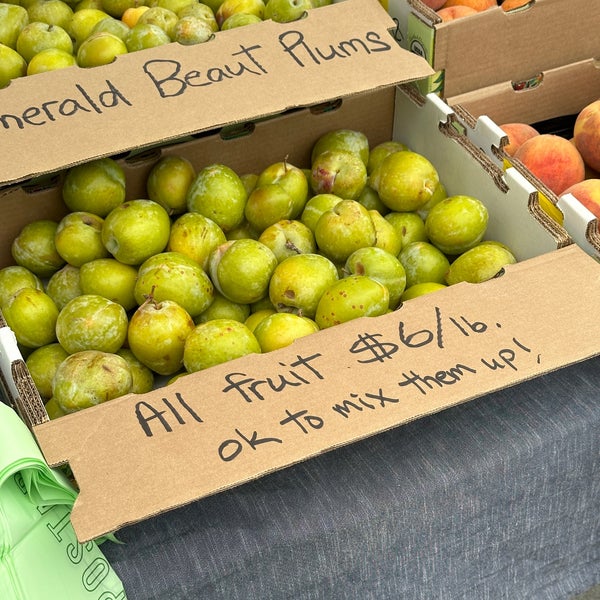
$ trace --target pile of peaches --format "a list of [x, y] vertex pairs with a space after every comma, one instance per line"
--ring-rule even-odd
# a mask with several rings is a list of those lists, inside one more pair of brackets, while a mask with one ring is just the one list
[[478, 13], [487, 9], [500, 6], [504, 11], [514, 10], [525, 6], [529, 4], [531, 0], [421, 0], [424, 4], [436, 12], [443, 22], [450, 21]]
[[521, 162], [532, 174], [557, 196], [570, 193], [596, 217], [600, 219], [600, 100], [595, 100], [582, 108], [575, 119], [572, 138], [568, 139], [562, 136], [549, 133], [541, 133], [532, 125], [525, 123], [506, 123], [500, 126], [510, 141], [504, 148], [505, 154]]

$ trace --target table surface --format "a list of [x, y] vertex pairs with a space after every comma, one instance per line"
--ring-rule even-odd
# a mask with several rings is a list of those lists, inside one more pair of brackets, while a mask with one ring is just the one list
[[573, 365], [418, 420], [126, 528], [116, 534], [123, 544], [107, 542], [101, 548], [122, 580], [130, 600], [143, 599], [274, 599], [531, 600], [564, 600], [600, 582], [600, 358]]

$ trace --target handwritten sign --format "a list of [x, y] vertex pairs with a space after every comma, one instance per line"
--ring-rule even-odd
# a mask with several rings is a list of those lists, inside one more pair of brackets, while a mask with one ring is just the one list
[[[280, 113], [290, 108], [309, 105], [427, 76], [431, 69], [424, 60], [400, 48], [389, 32], [394, 23], [377, 0], [348, 0], [308, 12], [306, 18], [283, 25], [269, 20], [252, 26], [217, 33], [211, 41], [193, 46], [182, 46], [175, 43], [121, 56], [111, 64], [89, 69], [75, 68], [13, 80], [10, 86], [0, 91], [0, 141], [16, 160], [0, 163], [0, 182], [11, 183], [39, 174], [50, 172], [100, 156], [114, 155], [229, 124]], [[43, 152], [31, 153], [31, 147], [44, 148]]]
[[71, 516], [79, 539], [87, 540], [128, 524], [231, 487], [337, 447], [599, 353], [600, 321], [592, 310], [581, 311], [580, 306], [594, 306], [600, 291], [597, 263], [574, 245], [509, 267], [505, 275], [480, 285], [460, 284], [404, 304], [399, 310], [381, 317], [359, 319], [303, 338], [286, 348], [262, 355], [253, 355], [178, 379], [170, 385], [145, 395], [131, 395], [35, 427], [34, 432], [50, 465], [68, 461], [81, 488]]

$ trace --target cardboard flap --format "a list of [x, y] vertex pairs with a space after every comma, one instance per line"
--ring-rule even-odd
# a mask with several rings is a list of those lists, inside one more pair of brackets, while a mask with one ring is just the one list
[[563, 223], [565, 228], [570, 231], [574, 241], [590, 254], [600, 260], [600, 235], [598, 229], [598, 219], [580, 202], [572, 195], [572, 194], [568, 193], [558, 198], [557, 205], [564, 217]]
[[[381, 317], [351, 322], [301, 339], [279, 351], [244, 358], [178, 379], [167, 387], [142, 395], [131, 395], [34, 427], [34, 432], [50, 465], [68, 462], [81, 488], [71, 518], [80, 541], [85, 541], [147, 517], [210, 495], [340, 446], [490, 392], [599, 354], [600, 317], [594, 309], [600, 292], [598, 263], [575, 245], [508, 267], [505, 275], [481, 284], [460, 284], [406, 303], [398, 310]], [[328, 336], [326, 345], [317, 342], [320, 335]]]
[[600, 97], [600, 68], [597, 60], [593, 58], [584, 60], [540, 72], [540, 78], [535, 86], [522, 89], [515, 89], [513, 80], [506, 80], [487, 87], [446, 98], [447, 103], [456, 109], [458, 105], [476, 117], [486, 115], [499, 124], [514, 122], [524, 122], [532, 124], [562, 116], [577, 114], [581, 108]]
[[209, 42], [194, 46], [181, 46], [175, 43], [118, 57], [112, 64], [90, 69], [73, 68], [14, 80], [6, 89], [0, 90], [0, 134], [3, 147], [10, 147], [12, 160], [0, 162], [0, 182], [12, 183], [102, 156], [114, 155], [233, 123], [279, 113], [291, 108], [310, 105], [427, 76], [433, 72], [425, 60], [401, 48], [389, 33], [395, 24], [377, 0], [348, 0], [308, 12], [306, 17], [292, 23], [279, 24], [269, 20], [252, 26], [220, 32]]
[[592, 57], [598, 53], [597, 34], [599, 19], [598, 12], [588, 0], [538, 0], [528, 9], [504, 12], [499, 6], [465, 18], [435, 25], [435, 49], [433, 67], [437, 70], [445, 70], [444, 95], [449, 98], [502, 81], [519, 81], [531, 78], [543, 71]]

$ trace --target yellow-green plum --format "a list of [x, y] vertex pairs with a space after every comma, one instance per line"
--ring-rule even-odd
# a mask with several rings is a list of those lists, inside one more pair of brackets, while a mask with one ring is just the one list
[[139, 361], [130, 348], [121, 348], [115, 353], [119, 356], [125, 359], [131, 371], [132, 379], [131, 393], [141, 394], [149, 392], [154, 388], [155, 380], [154, 372], [140, 361]]
[[359, 248], [374, 245], [376, 241], [376, 229], [368, 210], [356, 200], [343, 200], [330, 209], [323, 213], [316, 223], [314, 234], [317, 245], [321, 252], [334, 262], [344, 262], [350, 254]]
[[339, 278], [337, 267], [325, 256], [314, 254], [301, 254], [289, 257], [278, 264], [273, 273], [269, 285], [269, 299], [278, 312], [291, 312], [314, 319], [319, 300], [325, 291], [331, 287]]
[[365, 164], [358, 153], [342, 150], [325, 150], [316, 156], [311, 164], [310, 185], [314, 194], [331, 193], [339, 196], [344, 199], [358, 199], [367, 182], [367, 173]]
[[146, 185], [148, 198], [162, 205], [170, 215], [178, 215], [184, 213], [187, 208], [187, 193], [196, 174], [195, 168], [187, 158], [177, 155], [167, 155], [160, 158], [152, 168], [147, 178]]
[[446, 284], [451, 285], [461, 282], [479, 283], [490, 279], [494, 277], [506, 266], [517, 262], [515, 256], [509, 249], [502, 245], [487, 242], [483, 242], [457, 256], [450, 266], [446, 276]]
[[91, 34], [103, 31], [115, 35], [125, 41], [131, 29], [124, 21], [119, 18], [110, 17], [106, 17], [95, 24], [91, 32]]
[[198, 212], [214, 221], [226, 233], [240, 225], [244, 219], [244, 211], [247, 198], [246, 189], [240, 177], [231, 168], [221, 164], [214, 164], [204, 167], [199, 171], [191, 185], [187, 195], [187, 209], [191, 212]]
[[317, 221], [323, 213], [332, 208], [342, 200], [338, 195], [324, 193], [326, 194], [316, 194], [308, 199], [300, 216], [300, 220], [314, 233]]
[[270, 352], [288, 346], [297, 339], [319, 331], [319, 329], [315, 321], [306, 317], [293, 313], [276, 312], [262, 319], [255, 327], [253, 332], [260, 345], [262, 353]]
[[282, 23], [294, 21], [300, 18], [309, 10], [313, 8], [312, 0], [268, 0], [265, 6], [264, 18], [272, 20], [276, 22]]
[[10, 297], [22, 288], [28, 287], [43, 290], [43, 283], [41, 278], [25, 267], [18, 265], [10, 265], [0, 269], [0, 310]]
[[27, 357], [25, 362], [31, 377], [36, 387], [42, 398], [47, 400], [52, 397], [52, 382], [56, 371], [58, 367], [69, 355], [57, 341], [34, 349]]
[[48, 280], [46, 284], [46, 292], [53, 300], [60, 311], [69, 301], [83, 293], [80, 278], [80, 268], [71, 265], [67, 263], [60, 269], [53, 274]]
[[344, 272], [350, 275], [365, 275], [372, 278], [386, 286], [389, 294], [389, 308], [393, 310], [398, 306], [401, 296], [405, 289], [406, 285], [406, 275], [404, 267], [397, 256], [377, 247], [365, 247], [357, 250], [350, 255], [347, 260], [344, 267]]
[[130, 393], [133, 382], [131, 371], [127, 361], [122, 357], [116, 354], [93, 350], [88, 350], [71, 354], [57, 368], [53, 381], [53, 399], [66, 414], [73, 413]]
[[185, 309], [192, 318], [200, 314], [208, 308], [213, 300], [214, 286], [210, 279], [199, 264], [194, 260], [183, 254], [171, 250], [153, 255], [147, 259], [140, 265], [134, 289], [134, 294], [137, 302], [140, 306], [150, 295], [157, 303], [166, 300], [171, 300], [176, 302]]
[[208, 259], [213, 250], [226, 241], [225, 233], [214, 221], [197, 212], [185, 212], [174, 221], [171, 227], [167, 250], [179, 252], [193, 259], [206, 271], [208, 266]]
[[128, 320], [126, 312], [121, 305], [101, 296], [93, 294], [84, 294], [69, 301], [61, 310], [56, 321], [56, 336], [58, 341], [69, 354], [85, 350], [99, 350], [105, 352], [115, 352], [122, 347], [127, 335]]
[[391, 153], [384, 158], [374, 169], [369, 177], [369, 184], [377, 191], [382, 202], [392, 211], [405, 212], [418, 210], [430, 200], [439, 182], [439, 175], [434, 165], [424, 156], [418, 153], [406, 150]]
[[158, 47], [170, 43], [171, 39], [165, 31], [157, 25], [153, 23], [138, 22], [132, 27], [124, 41], [126, 45], [128, 52], [135, 52], [150, 48]]
[[259, 236], [258, 241], [264, 244], [272, 250], [279, 262], [290, 256], [308, 253], [315, 253], [317, 250], [313, 232], [299, 220], [283, 220], [275, 223], [264, 230]]
[[198, 324], [219, 318], [231, 319], [243, 322], [249, 317], [251, 309], [249, 304], [243, 304], [231, 301], [220, 293], [215, 292], [211, 303], [207, 309], [194, 318], [194, 322]]
[[313, 147], [311, 153], [311, 163], [313, 163], [318, 155], [326, 151], [339, 150], [357, 153], [366, 166], [369, 161], [369, 151], [370, 153], [369, 141], [366, 135], [361, 131], [349, 129], [335, 129], [326, 132], [318, 138]]
[[223, 23], [220, 29], [222, 31], [224, 31], [236, 28], [254, 24], [262, 22], [264, 20], [262, 18], [256, 15], [244, 13], [235, 13], [228, 17]]
[[17, 51], [26, 61], [30, 61], [34, 55], [43, 50], [49, 48], [58, 48], [68, 52], [73, 52], [73, 43], [69, 35], [66, 30], [59, 26], [40, 22], [31, 22], [21, 30], [17, 39], [15, 47]]
[[261, 348], [255, 336], [245, 324], [231, 319], [215, 319], [196, 326], [186, 339], [185, 343], [183, 361], [186, 371], [190, 372], [196, 372], [254, 353], [261, 353]]
[[41, 278], [48, 278], [65, 264], [64, 259], [58, 254], [55, 243], [55, 234], [58, 227], [58, 222], [48, 219], [41, 219], [32, 221], [24, 226], [11, 244], [11, 254], [17, 264], [25, 267]]
[[244, 216], [249, 225], [255, 230], [260, 233], [273, 224], [282, 220], [291, 219], [294, 207], [291, 195], [281, 186], [275, 183], [270, 184], [257, 185], [248, 196], [244, 211]]
[[130, 318], [127, 336], [127, 344], [138, 360], [159, 375], [172, 375], [180, 371], [183, 366], [183, 356], [185, 340], [195, 327], [194, 321], [184, 308], [175, 302], [168, 300], [157, 302], [150, 298], [136, 310]]
[[93, 160], [72, 167], [67, 170], [62, 187], [62, 199], [71, 212], [79, 211], [90, 212], [104, 218], [115, 208], [125, 201], [126, 193], [126, 180], [124, 171], [121, 165], [114, 159], [108, 157]]
[[376, 166], [391, 153], [410, 149], [406, 145], [398, 141], [389, 140], [379, 143], [370, 150], [369, 157], [367, 164], [367, 170], [369, 175], [374, 171]]
[[0, 89], [6, 87], [14, 79], [25, 76], [27, 72], [27, 61], [14, 49], [0, 43]]
[[251, 14], [257, 16], [262, 20], [264, 16], [265, 8], [265, 3], [261, 0], [224, 0], [220, 5], [215, 14], [216, 20], [220, 28], [221, 28], [225, 20], [235, 14]]
[[309, 189], [309, 185], [304, 171], [285, 160], [271, 164], [260, 173], [256, 182], [255, 186], [261, 186], [271, 184], [277, 184], [289, 194], [292, 200], [292, 205], [291, 218], [297, 218], [302, 212], [308, 199]]
[[428, 242], [420, 241], [409, 243], [399, 253], [398, 258], [404, 267], [406, 275], [406, 286], [410, 287], [418, 283], [429, 282], [445, 283], [445, 278], [449, 268], [450, 263], [446, 255], [434, 245]]
[[486, 233], [489, 216], [487, 209], [481, 200], [467, 195], [455, 195], [443, 199], [430, 210], [425, 220], [426, 232], [429, 240], [443, 252], [449, 255], [456, 255], [466, 251], [481, 241]]
[[32, 75], [62, 69], [69, 67], [76, 66], [77, 62], [76, 58], [70, 53], [57, 48], [47, 48], [34, 55], [27, 65], [27, 75]]
[[92, 34], [79, 45], [76, 56], [77, 62], [80, 67], [85, 68], [95, 67], [112, 63], [119, 56], [128, 53], [128, 48], [124, 40], [116, 35], [105, 31], [102, 31]]
[[173, 41], [183, 45], [192, 45], [204, 43], [212, 39], [215, 33], [210, 22], [201, 17], [189, 15], [178, 19], [173, 31], [172, 36]]
[[79, 270], [79, 277], [81, 293], [99, 295], [119, 304], [128, 312], [138, 306], [134, 293], [138, 272], [137, 268], [123, 263], [111, 257], [92, 260], [83, 264]]
[[22, 29], [29, 24], [29, 16], [26, 8], [18, 4], [0, 3], [0, 43], [10, 48], [15, 49], [18, 36]]
[[62, 0], [35, 0], [27, 5], [27, 10], [30, 22], [41, 22], [53, 25], [57, 25], [65, 29], [68, 25], [74, 11], [70, 5]]
[[336, 282], [325, 291], [318, 304], [315, 317], [315, 321], [321, 330], [365, 316], [379, 316], [385, 314], [389, 309], [389, 291], [382, 283], [365, 275], [351, 275]]
[[159, 203], [145, 199], [137, 199], [121, 203], [106, 216], [102, 230], [102, 241], [114, 258], [126, 264], [139, 265], [148, 258], [163, 251], [169, 242], [171, 221], [167, 212]]
[[420, 241], [428, 241], [425, 226], [425, 222], [418, 212], [399, 212], [393, 211], [386, 214], [384, 218], [391, 223], [399, 235], [401, 240], [401, 248], [402, 248], [413, 242]]
[[173, 35], [175, 27], [179, 18], [174, 11], [163, 6], [152, 6], [146, 11], [141, 14], [136, 24], [151, 24], [157, 26], [165, 32], [170, 39], [173, 39]]
[[22, 288], [11, 296], [2, 308], [3, 315], [7, 324], [14, 333], [18, 343], [27, 348], [37, 348], [56, 341], [56, 324], [59, 313], [58, 309], [52, 299], [44, 291], [34, 288]]
[[81, 43], [90, 36], [94, 27], [97, 23], [110, 15], [96, 6], [79, 6], [74, 12], [67, 27], [65, 28], [74, 42], [73, 47], [75, 52]]
[[376, 238], [374, 246], [385, 250], [396, 257], [401, 250], [403, 241], [401, 235], [391, 222], [385, 219], [378, 210], [370, 209], [369, 212], [375, 228], [375, 234]]
[[250, 239], [239, 239], [226, 242], [213, 251], [209, 259], [209, 272], [212, 282], [220, 293], [234, 302], [245, 304], [251, 304], [268, 295], [268, 286], [273, 272], [278, 263], [276, 256], [271, 249], [256, 240]]
[[81, 211], [67, 213], [59, 222], [55, 234], [55, 244], [57, 252], [65, 261], [73, 266], [78, 267], [85, 263], [95, 259], [107, 257], [109, 254], [102, 241], [101, 234], [104, 220], [96, 214]]
[[433, 292], [438, 291], [447, 287], [445, 284], [436, 282], [422, 282], [406, 288], [401, 297], [401, 302], [416, 298]]

